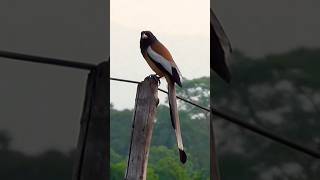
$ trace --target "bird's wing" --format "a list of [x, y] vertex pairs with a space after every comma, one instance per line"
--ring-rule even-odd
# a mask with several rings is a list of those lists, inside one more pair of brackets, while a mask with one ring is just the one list
[[151, 60], [155, 62], [156, 66], [157, 65], [162, 67], [158, 69], [164, 69], [168, 74], [172, 75], [172, 67], [173, 67], [171, 63], [165, 58], [161, 55], [155, 51], [153, 50], [151, 46], [150, 45], [147, 49], [147, 54], [150, 58]]
[[171, 60], [165, 57], [169, 55], [164, 55], [162, 54], [167, 54], [168, 50], [161, 52], [163, 51], [157, 51], [150, 46], [147, 49], [147, 54], [150, 58], [156, 65], [159, 69], [163, 70], [166, 72], [165, 74], [169, 75], [172, 79], [175, 82], [180, 86], [182, 86], [181, 83], [179, 71], [176, 65], [172, 59], [171, 54], [169, 58], [171, 57]]
[[231, 75], [228, 66], [227, 62], [226, 62], [229, 57], [232, 50], [230, 42], [227, 37], [219, 21], [211, 9], [211, 22], [210, 31], [211, 37], [210, 39], [211, 49], [213, 60], [211, 57], [211, 69], [213, 69], [219, 76], [225, 80], [225, 81], [230, 82], [231, 78]]
[[179, 117], [176, 99], [176, 91], [174, 82], [170, 79], [172, 78], [167, 77], [168, 87], [168, 96], [170, 111], [170, 113], [172, 125], [175, 131], [176, 138], [179, 151], [180, 159], [181, 162], [184, 163], [186, 162], [187, 158], [186, 154], [184, 150], [182, 139], [180, 126]]
[[158, 41], [155, 43], [151, 44], [151, 47], [152, 49], [163, 57], [170, 62], [174, 61], [173, 60], [173, 58], [169, 50], [159, 41]]
[[176, 68], [180, 76], [182, 76], [180, 71], [178, 67], [174, 61], [172, 56], [169, 50], [160, 42], [156, 43], [155, 43], [151, 45], [151, 46], [154, 51], [159, 53], [160, 54], [172, 64], [172, 66]]
[[178, 67], [174, 61], [171, 62], [176, 69], [179, 75], [179, 77], [183, 77], [182, 76], [181, 72]]

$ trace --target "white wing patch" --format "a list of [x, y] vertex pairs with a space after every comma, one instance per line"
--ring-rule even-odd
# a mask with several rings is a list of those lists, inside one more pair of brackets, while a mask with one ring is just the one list
[[149, 46], [147, 49], [147, 52], [150, 57], [159, 64], [161, 64], [164, 69], [168, 71], [167, 72], [171, 75], [172, 75], [172, 66], [170, 62], [162, 56], [156, 52]]

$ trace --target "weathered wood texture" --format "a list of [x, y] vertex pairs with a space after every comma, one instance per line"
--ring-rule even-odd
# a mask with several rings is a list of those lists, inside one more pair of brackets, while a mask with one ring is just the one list
[[210, 170], [210, 174], [211, 180], [220, 180], [219, 171], [217, 154], [216, 149], [216, 145], [214, 133], [213, 122], [213, 116], [211, 113], [210, 118], [210, 151], [211, 149], [210, 158], [210, 166], [211, 166]]
[[154, 124], [157, 106], [159, 102], [158, 95], [158, 81], [151, 77], [147, 77], [145, 80], [138, 85], [135, 103], [135, 107], [133, 121], [131, 139], [127, 168], [125, 178], [125, 180], [146, 180], [147, 168], [149, 149], [151, 141]]
[[73, 172], [73, 180], [108, 180], [109, 170], [109, 106], [109, 62], [103, 62], [90, 72], [88, 76], [84, 106], [81, 119], [81, 125]]

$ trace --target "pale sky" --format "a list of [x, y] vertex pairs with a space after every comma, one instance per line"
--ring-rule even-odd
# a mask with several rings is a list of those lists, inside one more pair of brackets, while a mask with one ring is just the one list
[[[143, 30], [151, 30], [155, 35], [170, 51], [183, 76], [189, 79], [204, 76], [209, 76], [210, 54], [210, 21], [209, 0], [201, 0], [196, 3], [192, 0], [164, 0], [160, 1], [156, 0], [111, 0], [110, 21], [110, 35], [111, 77], [114, 77], [141, 81], [148, 75], [153, 73], [141, 55], [139, 46], [140, 32]], [[136, 85], [120, 83], [111, 81], [111, 101], [117, 109], [129, 108], [133, 108], [136, 90]], [[160, 102], [164, 102], [164, 94], [159, 93]], [[166, 83], [163, 78], [161, 85], [162, 88], [166, 89]]]

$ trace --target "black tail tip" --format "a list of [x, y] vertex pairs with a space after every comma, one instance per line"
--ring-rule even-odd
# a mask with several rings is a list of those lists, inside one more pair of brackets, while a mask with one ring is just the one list
[[179, 149], [180, 161], [184, 164], [185, 164], [187, 160], [187, 156], [184, 150]]

